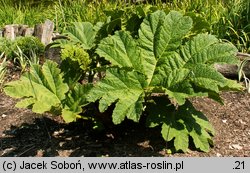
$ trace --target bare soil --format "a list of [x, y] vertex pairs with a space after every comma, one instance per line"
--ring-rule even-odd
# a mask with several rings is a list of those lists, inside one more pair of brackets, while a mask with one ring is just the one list
[[41, 115], [33, 114], [30, 110], [14, 108], [17, 101], [0, 92], [0, 156], [4, 157], [25, 156], [32, 156], [41, 157], [46, 156], [50, 157], [59, 156], [63, 157], [76, 156], [90, 156], [94, 157], [103, 156], [117, 156], [121, 157], [130, 156], [158, 156], [181, 157], [224, 157], [229, 156], [246, 157], [250, 157], [250, 95], [246, 92], [225, 92], [221, 94], [224, 101], [224, 106], [206, 98], [199, 98], [191, 99], [196, 108], [204, 113], [212, 123], [216, 131], [216, 135], [213, 139], [215, 144], [208, 153], [201, 152], [190, 149], [187, 153], [177, 153], [167, 154], [165, 149], [166, 145], [160, 134], [160, 129], [156, 128], [152, 129], [145, 128], [144, 126], [130, 122], [126, 122], [114, 128], [110, 128], [105, 131], [98, 132], [93, 130], [83, 121], [67, 124], [59, 117], [54, 117], [48, 114]]

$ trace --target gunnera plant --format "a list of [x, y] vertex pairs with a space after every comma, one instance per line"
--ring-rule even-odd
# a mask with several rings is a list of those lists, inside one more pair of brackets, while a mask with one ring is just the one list
[[[66, 80], [70, 75], [65, 75], [65, 69], [72, 69], [72, 66], [66, 63], [64, 68], [59, 68], [57, 64], [47, 60], [43, 66], [37, 65], [32, 66], [30, 71], [24, 73], [20, 79], [6, 84], [4, 88], [5, 93], [15, 98], [23, 98], [17, 104], [18, 107], [24, 108], [28, 107], [37, 113], [42, 113], [52, 111], [56, 108], [66, 122], [76, 121], [77, 117], [84, 111], [84, 107], [90, 103], [98, 103], [98, 110], [103, 113], [113, 106], [112, 113], [109, 114], [114, 124], [117, 125], [128, 119], [138, 123], [143, 117], [146, 118], [146, 126], [153, 128], [160, 127], [162, 136], [166, 142], [173, 142], [175, 151], [181, 151], [186, 152], [192, 142], [197, 150], [208, 152], [213, 143], [212, 137], [215, 133], [214, 129], [205, 115], [194, 107], [189, 99], [193, 97], [208, 97], [218, 102], [222, 103], [220, 92], [226, 90], [240, 90], [242, 86], [235, 81], [226, 78], [214, 68], [215, 63], [224, 64], [236, 64], [238, 61], [235, 56], [237, 52], [235, 46], [230, 43], [219, 40], [214, 35], [206, 34], [197, 34], [191, 38], [187, 37], [193, 26], [193, 22], [191, 18], [173, 10], [167, 14], [162, 11], [157, 11], [146, 16], [138, 29], [138, 37], [133, 37], [130, 31], [123, 30], [117, 31], [102, 39], [98, 43], [97, 47], [91, 46], [95, 51], [96, 55], [105, 59], [110, 64], [104, 65], [99, 70], [105, 72], [105, 76], [99, 81], [86, 84], [82, 83], [70, 84], [73, 78]], [[96, 35], [92, 35], [88, 34], [89, 37], [81, 37], [83, 45], [94, 45]], [[90, 115], [93, 120], [96, 115]], [[65, 53], [72, 55], [71, 51]], [[82, 30], [78, 30], [77, 34]]]

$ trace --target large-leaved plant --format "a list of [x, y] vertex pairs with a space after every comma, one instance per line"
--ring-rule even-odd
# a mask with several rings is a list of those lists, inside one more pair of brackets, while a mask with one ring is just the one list
[[93, 84], [84, 84], [76, 83], [78, 78], [71, 66], [67, 67], [67, 63], [59, 69], [55, 63], [48, 61], [41, 67], [34, 64], [29, 72], [24, 73], [20, 80], [8, 83], [4, 89], [7, 95], [18, 98], [24, 98], [16, 105], [20, 107], [30, 107], [34, 112], [41, 113], [49, 111], [61, 114], [67, 123], [75, 121], [77, 116], [81, 113], [84, 106], [92, 102], [99, 102], [99, 112], [105, 112], [108, 108], [113, 107], [112, 120], [114, 124], [119, 124], [127, 119], [137, 122], [145, 115], [147, 127], [153, 127], [160, 126], [162, 135], [167, 142], [173, 140], [175, 150], [187, 151], [191, 138], [197, 149], [207, 152], [213, 143], [212, 138], [214, 130], [206, 117], [201, 112], [197, 111], [189, 100], [190, 97], [205, 96], [222, 103], [219, 93], [223, 90], [237, 90], [242, 87], [234, 81], [227, 79], [214, 69], [214, 64], [234, 64], [238, 62], [235, 57], [237, 50], [232, 44], [223, 42], [212, 35], [206, 34], [199, 34], [190, 38], [193, 23], [191, 18], [174, 11], [167, 14], [162, 11], [157, 11], [146, 16], [141, 23], [138, 31], [133, 32], [122, 30], [103, 38], [101, 33], [103, 26], [95, 27], [88, 23], [80, 23], [68, 34], [74, 45], [80, 45], [85, 50], [91, 52], [90, 56], [95, 56], [99, 58], [104, 58], [106, 62], [101, 64], [100, 70], [104, 69], [105, 77]]
[[10, 96], [14, 98], [23, 98], [16, 105], [17, 107], [22, 108], [31, 108], [33, 112], [41, 114], [47, 112], [49, 112], [58, 115], [62, 115], [62, 116], [66, 122], [70, 122], [75, 121], [78, 115], [83, 111], [81, 107], [88, 104], [86, 96], [92, 86], [88, 84], [84, 85], [77, 84], [72, 88], [70, 88], [69, 84], [64, 82], [64, 75], [58, 67], [57, 63], [50, 61], [46, 61], [42, 67], [36, 64], [33, 64], [29, 72], [25, 72], [21, 77], [20, 80], [13, 81], [6, 84], [4, 88], [5, 93]]
[[205, 116], [194, 108], [188, 98], [199, 96], [206, 96], [222, 103], [219, 93], [223, 89], [239, 89], [240, 85], [233, 81], [225, 78], [212, 67], [216, 63], [222, 63], [233, 64], [238, 62], [235, 57], [237, 50], [232, 44], [222, 42], [212, 35], [206, 34], [200, 34], [187, 41], [185, 38], [192, 28], [192, 19], [177, 12], [173, 11], [166, 15], [163, 11], [157, 11], [147, 16], [143, 21], [140, 27], [139, 32], [138, 39], [134, 39], [128, 31], [118, 31], [113, 35], [103, 39], [98, 46], [96, 52], [99, 56], [103, 57], [111, 63], [111, 68], [107, 69], [105, 78], [97, 84], [90, 92], [88, 101], [93, 102], [99, 99], [99, 108], [102, 113], [112, 104], [116, 104], [112, 116], [113, 124], [118, 124], [127, 118], [138, 123], [144, 111], [147, 116], [147, 125], [150, 127], [161, 126], [163, 138], [167, 141], [174, 140], [174, 145], [176, 150], [187, 151], [191, 137], [197, 149], [208, 152], [213, 138], [214, 130]]

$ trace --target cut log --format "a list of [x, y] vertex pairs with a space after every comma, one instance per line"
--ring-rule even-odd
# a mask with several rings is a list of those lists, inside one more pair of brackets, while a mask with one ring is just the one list
[[52, 38], [54, 27], [54, 23], [52, 21], [48, 20], [46, 20], [45, 23], [41, 24], [39, 24], [35, 25], [34, 31], [34, 35], [40, 39], [43, 44], [48, 45], [50, 42], [51, 44]]
[[[235, 79], [238, 78], [238, 66], [236, 65], [224, 65], [216, 64], [215, 67], [217, 70], [219, 72], [224, 76], [227, 78]], [[244, 66], [243, 70], [246, 76], [246, 77], [250, 78], [250, 62], [249, 62]]]
[[[230, 78], [234, 78], [232, 79], [238, 78], [238, 66], [236, 65], [230, 65], [226, 64], [226, 65], [219, 64], [215, 64], [215, 69], [216, 67], [217, 71], [224, 75], [225, 77]], [[247, 62], [245, 66], [243, 68], [244, 74], [245, 72], [246, 77], [250, 78], [250, 61], [248, 62]], [[238, 53], [237, 56], [241, 61], [247, 58], [250, 58], [250, 54], [240, 53]]]

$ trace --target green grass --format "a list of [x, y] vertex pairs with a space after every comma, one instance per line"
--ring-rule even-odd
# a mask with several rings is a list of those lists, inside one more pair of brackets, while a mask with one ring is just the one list
[[[158, 0], [148, 0], [143, 3], [132, 3], [132, 0], [107, 0], [54, 0], [0, 0], [0, 27], [9, 24], [17, 23], [20, 24], [26, 24], [32, 26], [38, 23], [44, 22], [46, 18], [54, 21], [56, 25], [55, 29], [59, 32], [62, 32], [67, 26], [76, 21], [87, 21], [94, 23], [107, 20], [107, 15], [105, 15], [105, 11], [121, 9], [128, 12], [135, 12], [136, 7], [140, 5], [144, 11], [154, 11], [151, 9], [162, 9], [166, 11], [175, 10], [180, 11], [185, 14], [190, 14], [203, 21], [199, 25], [209, 24], [209, 27], [205, 27], [205, 31], [218, 36], [220, 38], [229, 40], [236, 45], [240, 52], [250, 52], [249, 46], [250, 38], [250, 0], [164, 0], [166, 1]], [[124, 14], [123, 18], [127, 19], [129, 17]]]
[[9, 24], [25, 24], [30, 26], [34, 26], [35, 24], [44, 22], [46, 18], [51, 19], [53, 19], [53, 14], [51, 14], [50, 9], [43, 5], [34, 6], [28, 5], [30, 4], [23, 5], [19, 3], [15, 3], [14, 1], [8, 0], [0, 0], [0, 27], [2, 27]]
[[220, 38], [224, 38], [234, 43], [241, 52], [246, 52], [250, 53], [250, 11], [249, 13], [250, 5], [250, 0], [230, 0], [232, 1], [228, 2], [226, 11], [224, 12], [221, 20], [215, 25], [214, 24], [214, 29], [217, 29], [217, 32], [214, 33], [220, 37]]

